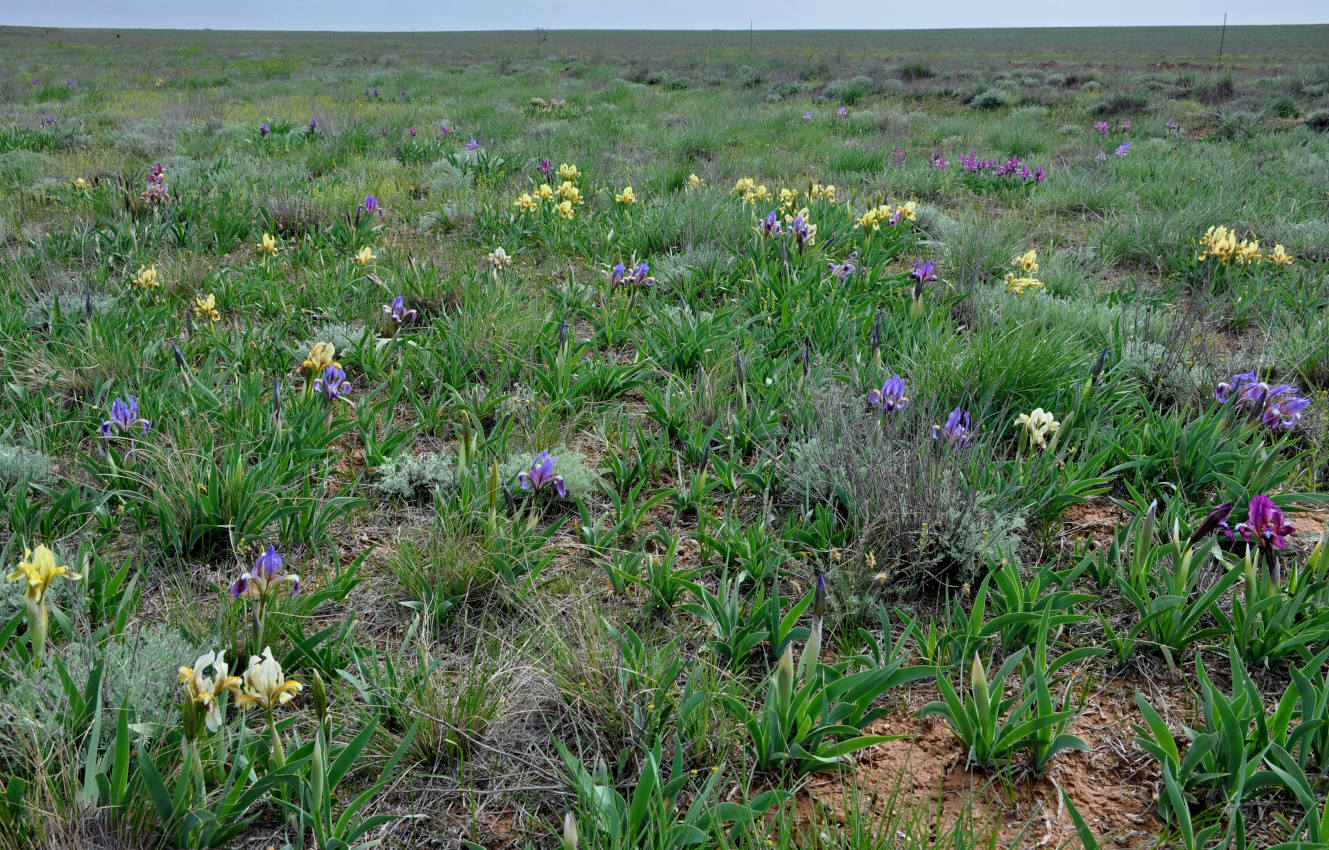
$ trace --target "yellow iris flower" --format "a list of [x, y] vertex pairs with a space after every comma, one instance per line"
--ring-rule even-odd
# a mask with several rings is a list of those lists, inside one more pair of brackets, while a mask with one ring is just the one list
[[737, 180], [732, 190], [733, 194], [746, 197], [752, 193], [755, 188], [755, 183], [753, 179], [749, 177], [742, 177]]
[[554, 196], [553, 188], [548, 184], [541, 184], [537, 190], [537, 194], [540, 200], [548, 201], [552, 201]]
[[365, 245], [353, 259], [356, 264], [365, 267], [377, 258], [371, 247]]
[[579, 179], [580, 173], [575, 164], [562, 163], [558, 169], [558, 173], [560, 180], [567, 181], [573, 181]]
[[570, 202], [574, 204], [580, 204], [583, 200], [579, 189], [576, 185], [569, 181], [564, 181], [558, 188], [558, 195], [561, 201]]
[[689, 188], [695, 189], [701, 187], [703, 180], [694, 173], [690, 173], [687, 179]]
[[319, 341], [312, 347], [309, 355], [302, 363], [302, 369], [315, 373], [320, 374], [335, 362], [335, 346], [331, 343]]
[[792, 209], [795, 205], [797, 201], [798, 191], [786, 188], [779, 189], [780, 205], [781, 209]]
[[26, 580], [25, 600], [30, 604], [39, 606], [44, 604], [44, 594], [56, 577], [63, 576], [70, 580], [78, 580], [82, 576], [69, 572], [66, 567], [57, 563], [54, 552], [44, 545], [39, 545], [35, 551], [26, 549], [23, 560], [18, 567], [8, 574], [8, 581], [17, 581]]
[[269, 710], [288, 703], [302, 690], [303, 686], [298, 681], [285, 679], [280, 663], [273, 657], [270, 648], [264, 647], [262, 657], [250, 656], [249, 665], [243, 677], [243, 691], [236, 700], [237, 707], [243, 709], [259, 707]]
[[1015, 257], [1012, 261], [1013, 266], [1028, 275], [1039, 271], [1039, 267], [1037, 261], [1037, 254], [1035, 249], [1031, 249], [1026, 253], [1020, 256]]
[[141, 266], [133, 279], [132, 284], [137, 287], [145, 290], [156, 289], [160, 286], [160, 279], [155, 265], [151, 266]]
[[636, 200], [634, 191], [631, 185], [628, 185], [619, 193], [615, 195], [616, 202], [625, 205], [632, 205]]
[[[538, 208], [538, 201], [528, 193], [523, 193], [514, 200], [514, 205], [518, 206], [521, 212], [525, 212], [532, 211]], [[547, 186], [542, 186], [542, 188], [547, 188]]]
[[1024, 277], [1016, 278], [1013, 273], [1007, 273], [1006, 278], [1006, 291], [1011, 292], [1017, 295], [1023, 295], [1027, 290], [1034, 289], [1044, 289], [1045, 287], [1041, 281], [1032, 277]]
[[1284, 246], [1280, 244], [1275, 244], [1273, 250], [1263, 258], [1276, 267], [1283, 267], [1293, 263], [1293, 257], [1286, 252]]
[[92, 185], [87, 180], [80, 176], [73, 181], [74, 188], [80, 190], [88, 190]]
[[276, 238], [272, 234], [265, 232], [262, 236], [261, 242], [255, 245], [255, 249], [261, 254], [271, 257], [275, 257], [279, 249]]
[[555, 205], [554, 209], [563, 219], [572, 219], [575, 214], [571, 201], [565, 200]]
[[[206, 709], [205, 720], [206, 727], [213, 732], [217, 731], [223, 718], [219, 698], [227, 691], [238, 698], [243, 680], [238, 676], [229, 675], [229, 668], [224, 658], [225, 650], [215, 653], [210, 652], [198, 658], [192, 668], [183, 666], [178, 669], [178, 678], [185, 686], [189, 699]], [[210, 667], [212, 671], [211, 676], [206, 672]]]
[[206, 318], [211, 322], [215, 322], [219, 321], [221, 317], [219, 312], [216, 308], [216, 301], [215, 294], [210, 293], [206, 297], [202, 296], [196, 296], [193, 306], [194, 317], [200, 319]]
[[1044, 448], [1048, 436], [1058, 431], [1060, 424], [1050, 412], [1045, 411], [1041, 408], [1036, 408], [1029, 414], [1021, 414], [1015, 421], [1016, 425], [1024, 428], [1033, 446]]

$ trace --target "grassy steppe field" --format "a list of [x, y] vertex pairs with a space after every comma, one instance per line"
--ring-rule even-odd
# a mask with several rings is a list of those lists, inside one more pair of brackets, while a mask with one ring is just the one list
[[1329, 439], [1329, 26], [1251, 27], [1218, 27], [834, 32], [257, 33], [0, 29], [0, 564], [0, 848], [589, 848], [593, 850], [1329, 846]]

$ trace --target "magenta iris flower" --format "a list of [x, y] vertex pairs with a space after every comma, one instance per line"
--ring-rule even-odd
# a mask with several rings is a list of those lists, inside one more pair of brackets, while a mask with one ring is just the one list
[[898, 373], [886, 379], [881, 389], [874, 389], [868, 392], [868, 404], [878, 407], [884, 413], [907, 409], [910, 405], [910, 400], [905, 396], [906, 384], [904, 380]]
[[951, 411], [944, 425], [933, 425], [933, 440], [943, 440], [951, 449], [966, 449], [972, 445], [973, 437], [970, 414], [958, 407]]
[[553, 472], [557, 458], [551, 456], [546, 449], [535, 459], [529, 472], [521, 472], [518, 476], [521, 489], [539, 492], [546, 486], [552, 486], [560, 497], [566, 497], [566, 491], [563, 478]]
[[940, 152], [934, 152], [929, 157], [929, 165], [938, 170], [945, 170], [949, 163], [948, 159]]
[[1248, 518], [1245, 522], [1239, 524], [1234, 528], [1247, 542], [1256, 541], [1276, 549], [1284, 549], [1286, 545], [1286, 536], [1295, 532], [1295, 527], [1286, 522], [1283, 511], [1279, 508], [1263, 493], [1252, 498], [1249, 505]]
[[1110, 125], [1104, 121], [1099, 121], [1094, 124], [1094, 129], [1102, 135], [1108, 135], [1110, 132]]
[[892, 160], [897, 164], [903, 164], [906, 159], [906, 153], [898, 146], [894, 146], [892, 153]]

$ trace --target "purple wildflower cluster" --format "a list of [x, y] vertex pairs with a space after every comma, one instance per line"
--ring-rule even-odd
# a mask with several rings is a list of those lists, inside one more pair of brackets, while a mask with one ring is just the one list
[[1284, 384], [1275, 386], [1259, 381], [1253, 371], [1236, 375], [1229, 381], [1218, 383], [1214, 393], [1216, 400], [1222, 403], [1232, 402], [1237, 408], [1243, 408], [1267, 427], [1290, 430], [1297, 425], [1301, 414], [1310, 403], [1310, 399], [1299, 397], [1297, 387]]
[[1033, 181], [1040, 184], [1046, 180], [1046, 173], [1040, 168], [1031, 169], [1027, 164], [1021, 162], [1019, 158], [1014, 156], [1004, 162], [982, 159], [971, 151], [960, 158], [960, 167], [965, 173], [986, 174], [994, 177], [1015, 179], [1024, 182]]
[[358, 209], [368, 214], [377, 214], [380, 218], [384, 218], [384, 211], [374, 195], [367, 195]]
[[612, 290], [624, 286], [634, 289], [641, 287], [651, 287], [655, 281], [650, 275], [649, 263], [643, 262], [631, 268], [622, 263], [615, 264], [608, 272], [609, 282]]
[[171, 200], [169, 186], [166, 182], [163, 167], [159, 161], [149, 171], [147, 178], [147, 187], [142, 196], [142, 200], [151, 206], [155, 206], [167, 203]]
[[828, 271], [842, 283], [847, 282], [848, 278], [857, 271], [858, 267], [857, 258], [857, 252], [855, 251], [841, 264], [837, 264], [833, 262], [828, 263]]
[[945, 423], [933, 426], [933, 439], [944, 442], [947, 446], [953, 449], [967, 449], [972, 445], [973, 437], [970, 413], [958, 407], [951, 411]]
[[920, 260], [915, 263], [908, 277], [909, 281], [914, 282], [920, 285], [929, 281], [936, 280], [936, 275], [934, 272], [934, 264], [929, 260]]
[[929, 165], [939, 171], [945, 170], [949, 166], [949, 161], [941, 152], [937, 151], [932, 153], [929, 157], [928, 162]]
[[1094, 129], [1100, 134], [1105, 136], [1109, 134], [1111, 130], [1109, 123], [1104, 121], [1099, 121], [1094, 124]]

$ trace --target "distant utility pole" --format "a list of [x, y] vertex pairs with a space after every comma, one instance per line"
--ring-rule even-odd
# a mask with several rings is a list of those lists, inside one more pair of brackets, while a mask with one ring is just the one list
[[753, 22], [750, 18], [749, 33], [749, 51], [751, 55], [753, 48]]
[[1225, 11], [1220, 37], [1220, 43], [1218, 55], [1218, 62], [1221, 64], [1225, 38], [1226, 22], [1227, 18], [1227, 14]]

